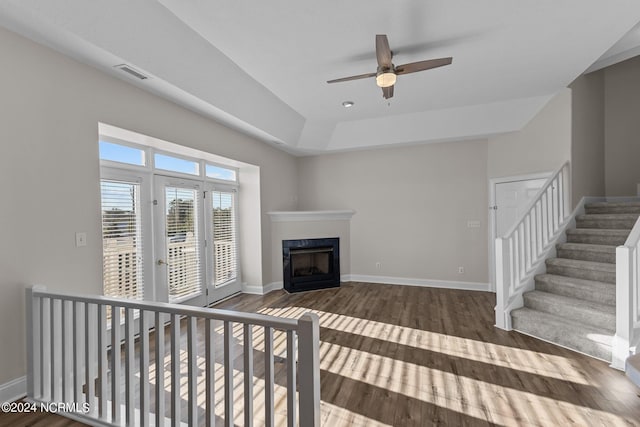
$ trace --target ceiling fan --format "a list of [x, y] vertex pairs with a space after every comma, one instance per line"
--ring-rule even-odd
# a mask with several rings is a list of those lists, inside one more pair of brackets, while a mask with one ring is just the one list
[[392, 63], [393, 53], [390, 49], [387, 37], [386, 35], [376, 35], [376, 54], [378, 65], [376, 72], [336, 79], [327, 81], [327, 83], [335, 83], [373, 77], [376, 77], [376, 84], [382, 88], [383, 96], [386, 99], [393, 97], [394, 91], [394, 86], [398, 75], [407, 74], [431, 69], [451, 64], [452, 62], [452, 57], [443, 58], [420, 61], [396, 66]]

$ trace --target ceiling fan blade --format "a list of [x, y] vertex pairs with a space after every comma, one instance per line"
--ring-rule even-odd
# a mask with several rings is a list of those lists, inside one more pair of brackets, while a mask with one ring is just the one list
[[392, 53], [389, 46], [388, 39], [386, 35], [376, 35], [376, 54], [378, 65], [383, 68], [390, 68], [392, 64]]
[[394, 91], [394, 87], [393, 85], [391, 86], [382, 88], [383, 96], [386, 99], [393, 97]]
[[439, 67], [448, 65], [452, 63], [452, 57], [448, 57], [446, 58], [434, 59], [410, 63], [401, 65], [396, 67], [395, 71], [397, 75], [406, 74], [427, 70]]
[[378, 74], [376, 73], [366, 73], [368, 74], [364, 74], [347, 77], [336, 79], [330, 80], [326, 82], [328, 83], [333, 83], [342, 82], [360, 79], [374, 77]]

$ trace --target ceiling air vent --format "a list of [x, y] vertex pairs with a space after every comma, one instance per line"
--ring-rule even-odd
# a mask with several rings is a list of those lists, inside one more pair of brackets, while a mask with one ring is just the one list
[[143, 80], [148, 79], [148, 76], [145, 75], [139, 71], [130, 66], [126, 64], [115, 65], [114, 67], [121, 70], [138, 79]]

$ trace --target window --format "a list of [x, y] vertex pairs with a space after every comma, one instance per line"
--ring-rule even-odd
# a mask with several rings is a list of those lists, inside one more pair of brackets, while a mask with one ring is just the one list
[[128, 146], [100, 140], [99, 143], [99, 151], [100, 159], [105, 160], [141, 166], [146, 166], [145, 154], [144, 150]]
[[142, 299], [144, 291], [143, 260], [143, 246], [140, 207], [140, 184], [133, 182], [125, 182], [109, 180], [101, 180], [103, 258], [103, 283], [105, 295], [135, 299]]
[[[125, 141], [111, 136], [100, 136], [100, 142], [103, 252], [104, 274], [104, 295], [117, 297], [205, 305], [241, 291], [237, 237], [237, 208], [238, 170], [234, 167], [217, 164], [216, 156], [201, 152], [202, 158], [188, 157], [180, 147], [163, 142], [159, 152], [154, 146]], [[154, 279], [147, 281], [145, 290], [144, 277]], [[173, 156], [172, 147], [177, 153]]]
[[210, 178], [218, 179], [228, 181], [236, 181], [236, 171], [232, 169], [222, 167], [208, 164], [206, 166], [206, 176]]
[[221, 286], [237, 278], [237, 261], [235, 203], [235, 192], [212, 191], [213, 234], [214, 250], [213, 258], [214, 266], [214, 286]]
[[199, 175], [199, 164], [195, 161], [187, 160], [162, 154], [155, 154], [155, 167], [163, 170], [194, 175]]

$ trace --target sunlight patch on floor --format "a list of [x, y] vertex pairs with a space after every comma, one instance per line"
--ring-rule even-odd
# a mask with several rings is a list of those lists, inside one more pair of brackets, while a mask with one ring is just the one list
[[[234, 369], [233, 378], [234, 420], [237, 425], [242, 425], [244, 421], [244, 374], [242, 370]], [[224, 364], [216, 362], [214, 366], [215, 390], [214, 394], [215, 408], [215, 414], [219, 420], [223, 420], [225, 416]], [[265, 415], [264, 401], [265, 381], [261, 378], [254, 376], [253, 381], [254, 386], [253, 403], [253, 418], [256, 425], [264, 425]], [[276, 425], [287, 425], [287, 388], [276, 383], [274, 387], [274, 400], [275, 404], [274, 417]], [[197, 404], [203, 412], [206, 407], [206, 359], [199, 355], [197, 359]], [[180, 355], [180, 390], [181, 400], [184, 404], [188, 399], [188, 352], [181, 348]], [[163, 369], [164, 377], [165, 404], [168, 412], [171, 402], [167, 399], [171, 392], [171, 374], [170, 369]], [[151, 394], [155, 393], [156, 382], [156, 366], [153, 362], [150, 366], [149, 383], [152, 387]], [[172, 357], [168, 354], [164, 358], [163, 363], [165, 367], [170, 366]], [[184, 407], [181, 412], [181, 419], [186, 422], [186, 410]], [[139, 378], [139, 372], [135, 375]], [[202, 425], [204, 420], [200, 419]]]
[[588, 425], [597, 420], [597, 424], [608, 425], [624, 424], [631, 421], [611, 413], [558, 400], [545, 396], [543, 391], [539, 390], [539, 394], [515, 389], [457, 375], [437, 369], [401, 361], [330, 343], [323, 343], [320, 350], [321, 369], [339, 375], [415, 399], [483, 420], [489, 413], [492, 422], [505, 425], [511, 425], [523, 419], [528, 423], [539, 425], [566, 425], [571, 424]]
[[[320, 317], [320, 323], [321, 327], [381, 340], [385, 340], [419, 349], [447, 354], [453, 356], [538, 375], [570, 381], [579, 384], [589, 384], [581, 373], [575, 370], [570, 360], [563, 357], [460, 337], [422, 330], [317, 310], [311, 310]], [[269, 308], [260, 310], [259, 313], [292, 318], [299, 318], [303, 313], [311, 311], [305, 307], [290, 307], [273, 309]]]
[[336, 405], [323, 401], [321, 404], [321, 410], [323, 414], [321, 421], [321, 425], [334, 427], [337, 426], [370, 427], [387, 427], [391, 425], [376, 420], [353, 412]]

